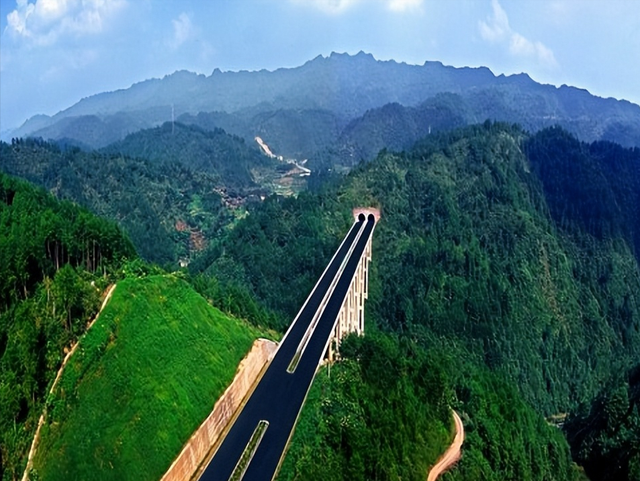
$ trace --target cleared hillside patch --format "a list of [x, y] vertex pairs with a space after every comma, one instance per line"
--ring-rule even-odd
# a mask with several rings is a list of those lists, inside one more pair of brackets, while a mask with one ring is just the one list
[[79, 350], [70, 361], [50, 401], [50, 414], [34, 462], [37, 478], [43, 480], [81, 479], [120, 480], [124, 479], [155, 480], [159, 479], [192, 433], [212, 409], [214, 403], [234, 377], [237, 365], [250, 348], [253, 341], [262, 334], [256, 329], [213, 308], [183, 281], [172, 276], [155, 276], [142, 279], [127, 279], [121, 282], [97, 323], [80, 342]]

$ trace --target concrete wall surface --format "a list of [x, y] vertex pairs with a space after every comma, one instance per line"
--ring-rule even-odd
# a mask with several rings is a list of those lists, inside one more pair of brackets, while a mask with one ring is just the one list
[[275, 353], [277, 346], [275, 342], [264, 339], [257, 339], [246, 357], [240, 363], [233, 381], [214, 405], [213, 410], [188, 441], [160, 481], [190, 481], [194, 475], [220, 437], [257, 380], [262, 370]]

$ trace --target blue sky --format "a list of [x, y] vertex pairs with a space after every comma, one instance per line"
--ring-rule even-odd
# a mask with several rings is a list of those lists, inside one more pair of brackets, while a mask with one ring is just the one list
[[256, 70], [298, 66], [318, 55], [329, 55], [332, 51], [354, 53], [363, 50], [382, 60], [392, 59], [418, 65], [433, 59], [454, 66], [488, 66], [495, 74], [527, 73], [538, 82], [582, 87], [599, 96], [623, 98], [640, 104], [640, 1], [636, 0], [0, 0], [0, 131], [17, 126], [36, 113], [53, 114], [89, 95], [128, 87], [135, 82], [185, 69], [209, 75], [213, 70]]

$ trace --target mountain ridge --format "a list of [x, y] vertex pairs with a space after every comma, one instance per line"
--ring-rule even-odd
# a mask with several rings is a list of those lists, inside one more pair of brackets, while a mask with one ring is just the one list
[[[91, 95], [50, 117], [41, 115], [32, 117], [19, 128], [5, 136], [17, 137], [32, 136], [55, 140], [69, 137], [97, 149], [138, 130], [157, 126], [185, 114], [195, 116], [200, 113], [222, 112], [246, 119], [246, 111], [251, 110], [254, 115], [283, 109], [298, 110], [327, 110], [345, 125], [369, 111], [391, 103], [398, 103], [406, 107], [415, 107], [441, 93], [454, 93], [487, 105], [489, 113], [496, 95], [511, 110], [532, 110], [570, 129], [584, 141], [612, 140], [627, 146], [640, 146], [640, 106], [626, 100], [598, 97], [579, 87], [557, 86], [535, 82], [528, 74], [496, 75], [487, 67], [452, 67], [437, 61], [425, 61], [421, 66], [392, 60], [378, 60], [371, 54], [360, 52], [355, 55], [334, 52], [327, 56], [319, 55], [300, 66], [256, 71], [222, 71], [216, 67], [209, 76], [182, 70], [164, 76], [135, 83], [128, 88]], [[509, 116], [499, 116], [490, 120], [513, 121]], [[594, 126], [579, 124], [585, 115]], [[474, 122], [482, 122], [487, 118], [478, 118]]]

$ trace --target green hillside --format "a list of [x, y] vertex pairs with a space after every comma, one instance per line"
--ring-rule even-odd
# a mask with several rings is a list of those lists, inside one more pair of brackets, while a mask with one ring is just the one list
[[197, 426], [202, 422], [233, 377], [238, 364], [247, 353], [253, 341], [263, 333], [236, 319], [225, 316], [189, 287], [187, 283], [172, 275], [121, 280], [98, 321], [81, 340], [80, 348], [70, 361], [53, 396], [48, 402], [51, 409], [34, 462], [34, 467], [39, 480], [72, 479], [133, 479], [158, 481]]
[[[295, 200], [269, 199], [230, 232], [220, 256], [212, 262], [212, 269], [246, 280], [259, 298], [269, 307], [291, 316], [303, 300], [297, 293], [310, 289], [340, 231], [346, 231], [352, 206], [373, 205], [381, 207], [383, 219], [376, 230], [369, 319], [390, 332], [422, 333], [460, 343], [492, 369], [506, 373], [528, 400], [548, 414], [569, 408], [595, 393], [603, 379], [640, 355], [640, 274], [635, 245], [639, 235], [636, 219], [640, 150], [617, 150], [595, 170], [596, 158], [607, 150], [591, 148], [560, 131], [544, 131], [531, 138], [519, 128], [490, 123], [428, 138], [406, 154], [382, 153], [375, 161], [357, 168], [344, 180], [316, 195], [306, 194]], [[569, 183], [572, 189], [570, 201], [554, 193]], [[543, 167], [557, 162], [553, 177]], [[292, 281], [287, 273], [300, 272]]]
[[[597, 394], [602, 383], [640, 357], [640, 271], [637, 254], [637, 212], [640, 175], [640, 151], [621, 148], [608, 143], [584, 144], [557, 128], [530, 135], [518, 127], [487, 123], [483, 125], [427, 137], [417, 146], [401, 155], [383, 151], [373, 162], [357, 167], [344, 179], [294, 200], [271, 198], [250, 212], [211, 257], [208, 271], [246, 285], [266, 307], [290, 317], [321, 270], [339, 233], [347, 230], [352, 206], [371, 205], [381, 208], [383, 218], [375, 230], [367, 324], [444, 359], [445, 384], [454, 392], [452, 401], [477, 430], [468, 445], [473, 454], [462, 459], [461, 472], [485, 473], [473, 479], [568, 479], [576, 473], [567, 468], [568, 447], [558, 431], [546, 429], [543, 417], [570, 411]], [[543, 478], [532, 459], [550, 459]], [[361, 397], [360, 405], [383, 403], [378, 396]], [[355, 447], [347, 443], [331, 448], [342, 454]], [[401, 450], [391, 462], [404, 463]], [[384, 432], [392, 438], [396, 431], [389, 425]], [[417, 390], [427, 403], [426, 390]]]
[[591, 403], [585, 403], [567, 420], [564, 429], [570, 441], [574, 456], [583, 467], [592, 481], [640, 481], [640, 363], [626, 372], [621, 372], [605, 385]]
[[225, 112], [200, 112], [196, 115], [184, 114], [177, 119], [181, 122], [188, 125], [194, 125], [206, 130], [214, 131], [218, 129], [223, 129], [228, 133], [242, 137], [249, 142], [253, 142], [255, 136], [260, 136], [270, 147], [274, 154], [301, 160], [309, 158], [332, 143], [338, 136], [341, 126], [339, 119], [331, 111], [316, 109], [307, 109], [303, 110], [279, 108], [273, 111], [263, 110], [260, 107], [230, 114]]
[[[468, 431], [464, 458], [447, 479], [512, 479], [577, 480], [582, 476], [571, 462], [571, 451], [562, 431], [549, 423], [569, 414], [575, 429], [568, 431], [575, 459], [593, 471], [588, 459], [625, 460], [619, 476], [632, 477], [638, 465], [633, 445], [637, 430], [635, 374], [616, 384], [616, 376], [636, 364], [640, 354], [640, 149], [625, 149], [609, 142], [583, 143], [558, 127], [532, 135], [516, 126], [489, 123], [430, 135], [400, 154], [383, 150], [374, 161], [357, 166], [346, 177], [310, 178], [314, 190], [292, 198], [273, 196], [247, 206], [249, 214], [229, 229], [218, 229], [210, 246], [189, 264], [193, 287], [223, 309], [284, 332], [351, 224], [353, 206], [379, 206], [383, 216], [374, 233], [366, 337], [348, 339], [340, 361], [312, 388], [281, 475], [283, 479], [423, 479], [425, 469], [448, 440], [448, 405], [460, 412]], [[195, 305], [207, 304], [182, 282], [173, 277], [124, 282], [137, 297], [120, 290], [120, 307], [132, 309], [133, 324], [113, 312], [84, 339], [88, 347], [50, 404], [53, 412], [36, 465], [40, 477], [88, 478], [108, 468], [115, 478], [140, 477], [137, 468], [158, 477], [195, 425], [178, 432], [187, 421], [145, 424], [136, 417], [136, 402], [125, 402], [133, 391], [159, 403], [157, 419], [178, 396], [191, 391], [192, 379], [173, 371], [152, 376], [147, 360], [167, 360], [161, 367], [179, 366], [205, 336], [197, 336], [180, 297]], [[2, 295], [17, 296], [37, 291], [39, 302], [1, 319], [10, 331], [15, 325], [23, 352], [7, 347], [3, 357], [21, 377], [17, 383], [7, 370], [4, 386], [20, 385], [19, 396], [3, 387], [3, 432], [11, 433], [11, 422], [32, 423], [38, 402], [32, 402], [26, 419], [21, 406], [44, 392], [45, 382], [34, 374], [45, 361], [38, 353], [49, 324], [38, 321], [34, 327], [26, 320], [50, 307], [46, 288], [24, 282], [17, 268]], [[53, 149], [50, 145], [31, 141], [2, 146], [13, 161]], [[85, 276], [81, 268], [91, 257], [86, 243], [80, 259], [54, 278], [54, 283]], [[91, 177], [78, 160], [106, 156], [61, 150], [54, 157]], [[153, 189], [154, 206], [181, 197], [179, 189]], [[2, 453], [24, 452], [24, 436], [12, 435]], [[136, 422], [145, 442], [124, 441]], [[36, 274], [45, 249], [25, 264]], [[122, 352], [134, 342], [136, 354], [150, 353], [134, 361]], [[112, 404], [124, 419], [104, 422]], [[172, 379], [176, 384], [154, 386], [148, 379]], [[48, 178], [46, 161], [31, 173]], [[86, 429], [105, 422], [104, 437]], [[184, 322], [171, 322], [159, 313], [172, 312]], [[29, 224], [6, 222], [16, 234]], [[215, 385], [197, 399], [215, 399]], [[80, 296], [67, 308], [79, 312]], [[247, 343], [258, 333], [245, 327]], [[104, 402], [117, 396], [127, 405]], [[190, 417], [196, 404], [177, 402], [186, 406]], [[229, 364], [234, 367], [249, 345]], [[67, 314], [69, 325], [83, 325]], [[197, 212], [215, 214], [201, 204]], [[179, 343], [176, 331], [190, 340]], [[0, 347], [14, 346], [2, 337]], [[125, 463], [111, 469], [116, 457]], [[136, 380], [123, 374], [140, 373]], [[156, 248], [150, 236], [147, 248]]]
[[72, 149], [62, 149], [51, 143], [28, 139], [7, 144], [0, 141], [0, 171], [22, 177], [47, 189], [58, 197], [79, 203], [99, 215], [112, 219], [127, 232], [141, 257], [148, 261], [164, 265], [187, 258], [203, 246], [234, 218], [225, 205], [220, 193], [215, 191], [216, 178], [203, 172], [196, 172], [175, 161], [157, 162], [115, 154], [103, 154]]
[[462, 414], [465, 430], [462, 462], [443, 479], [464, 481], [539, 480], [583, 480], [572, 461], [567, 444], [560, 430], [551, 425], [523, 400], [515, 387], [500, 376], [462, 357], [461, 352], [452, 345], [433, 346], [427, 351], [406, 337], [383, 334], [373, 329], [363, 338], [349, 337], [342, 344], [342, 361], [321, 371], [314, 382], [278, 478], [279, 480], [312, 479], [351, 481], [378, 479], [424, 481], [430, 468], [449, 445], [453, 437], [453, 422], [449, 409], [451, 404]]
[[316, 377], [278, 478], [282, 480], [305, 479], [340, 480], [400, 479], [407, 480], [424, 480], [429, 465], [433, 464], [451, 441], [449, 404], [452, 395], [442, 368], [434, 358], [395, 337], [384, 336], [374, 330], [363, 337], [350, 337], [342, 346], [343, 360], [329, 368], [324, 367]]
[[50, 386], [62, 361], [65, 352], [85, 331], [87, 323], [98, 311], [104, 289], [116, 276], [121, 275], [123, 264], [137, 257], [130, 241], [114, 223], [98, 218], [86, 210], [69, 202], [61, 202], [48, 193], [25, 182], [0, 173], [0, 479], [11, 480], [22, 477], [28, 451]]
[[215, 185], [234, 191], [255, 186], [252, 170], [273, 167], [274, 162], [260, 153], [258, 146], [253, 143], [249, 144], [239, 137], [227, 134], [223, 129], [215, 128], [210, 131], [178, 123], [168, 122], [159, 127], [140, 131], [129, 135], [124, 139], [103, 149], [104, 152], [126, 155], [130, 157], [149, 159], [152, 163], [167, 162], [174, 162], [198, 172], [204, 172], [215, 178]]

